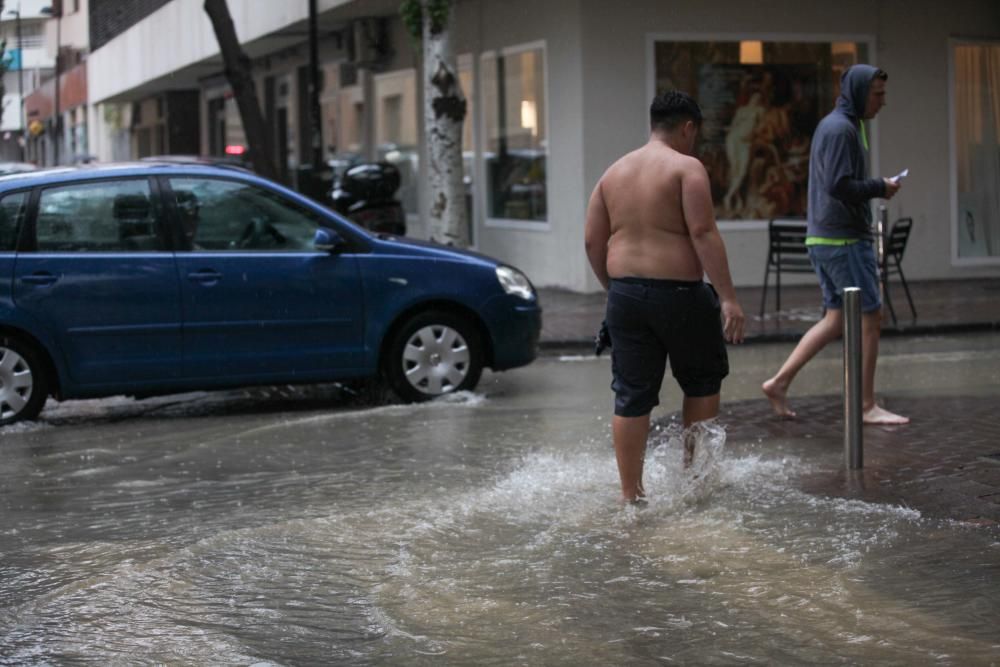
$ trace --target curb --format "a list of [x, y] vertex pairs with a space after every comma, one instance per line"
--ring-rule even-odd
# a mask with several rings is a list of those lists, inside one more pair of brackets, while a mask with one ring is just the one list
[[[909, 326], [883, 328], [882, 337], [900, 337], [988, 332], [993, 331], [1000, 331], [1000, 321], [990, 321], [986, 322], [918, 324]], [[594, 345], [593, 338], [581, 338], [577, 339], [566, 339], [540, 340], [539, 347], [540, 351], [575, 350], [585, 349], [592, 352]], [[797, 342], [805, 332], [801, 331], [780, 331], [776, 332], [750, 335], [744, 339], [744, 344], [760, 344]]]

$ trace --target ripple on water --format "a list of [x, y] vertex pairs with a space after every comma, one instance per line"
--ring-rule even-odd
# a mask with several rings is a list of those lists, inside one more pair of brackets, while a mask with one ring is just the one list
[[[827, 663], [833, 655], [847, 662], [929, 662], [946, 653], [958, 662], [977, 662], [996, 653], [988, 625], [1000, 607], [997, 593], [975, 584], [993, 570], [952, 553], [956, 532], [935, 540], [935, 531], [951, 531], [903, 508], [809, 496], [797, 490], [793, 481], [810, 466], [799, 459], [727, 455], [724, 429], [711, 424], [701, 429], [693, 468], [682, 468], [680, 429], [668, 426], [653, 433], [646, 465], [647, 508], [619, 507], [615, 499], [617, 475], [612, 449], [601, 439], [531, 451], [482, 484], [456, 490], [430, 486], [424, 496], [392, 496], [369, 505], [331, 503], [328, 513], [232, 529], [212, 525], [212, 533], [194, 543], [162, 550], [153, 557], [107, 564], [100, 575], [7, 610], [0, 639], [15, 658], [38, 659], [38, 637], [46, 638], [42, 656], [87, 655], [96, 661], [249, 663], [264, 657], [279, 664], [321, 662], [434, 664], [443, 657], [453, 664], [621, 664], [638, 661], [694, 663]], [[973, 598], [962, 628], [948, 627], [956, 600]], [[111, 546], [85, 556], [105, 559]]]

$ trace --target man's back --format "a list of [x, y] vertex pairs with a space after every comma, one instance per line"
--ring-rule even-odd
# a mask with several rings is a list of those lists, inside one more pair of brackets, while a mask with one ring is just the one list
[[703, 169], [696, 159], [683, 155], [660, 142], [651, 142], [626, 155], [613, 164], [602, 177], [600, 185], [610, 224], [610, 237], [608, 243], [607, 270], [611, 277], [635, 277], [689, 280], [701, 280], [703, 269], [692, 244], [685, 216], [683, 182], [692, 170]]

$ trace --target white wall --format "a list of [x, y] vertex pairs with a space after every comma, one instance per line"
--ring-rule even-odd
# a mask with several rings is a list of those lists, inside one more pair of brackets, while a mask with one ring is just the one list
[[[753, 4], [738, 0], [707, 0], [698, 3], [633, 0], [627, 3], [582, 0], [583, 69], [586, 73], [584, 94], [585, 188], [577, 195], [584, 199], [609, 163], [646, 140], [651, 64], [647, 62], [647, 36], [658, 33], [690, 33], [736, 39], [753, 35], [774, 39], [818, 34], [833, 36], [875, 36], [871, 60], [889, 73], [889, 103], [876, 120], [874, 154], [887, 175], [908, 166], [911, 174], [900, 194], [889, 203], [890, 218], [912, 214], [915, 224], [904, 264], [909, 279], [952, 278], [1000, 274], [1000, 268], [961, 268], [951, 266], [951, 210], [950, 206], [948, 38], [956, 35], [1000, 38], [1000, 3], [995, 0], [844, 0], [836, 3], [789, 0], [759, 0]], [[738, 285], [761, 284], [766, 247], [765, 231], [723, 231], [736, 281]], [[572, 286], [595, 291], [597, 282], [588, 276], [586, 283]]]
[[[544, 41], [546, 63], [547, 119], [549, 150], [547, 164], [548, 224], [537, 230], [489, 226], [482, 221], [484, 193], [480, 186], [477, 234], [477, 247], [481, 252], [514, 264], [527, 273], [536, 285], [583, 286], [585, 267], [573, 258], [582, 252], [582, 230], [586, 202], [582, 198], [584, 145], [582, 103], [583, 83], [578, 0], [468, 0], [459, 4], [455, 27], [456, 53], [474, 53], [478, 62], [482, 52]], [[477, 98], [475, 122], [482, 124], [483, 105]], [[476, 177], [481, 183], [483, 176], [481, 169]]]

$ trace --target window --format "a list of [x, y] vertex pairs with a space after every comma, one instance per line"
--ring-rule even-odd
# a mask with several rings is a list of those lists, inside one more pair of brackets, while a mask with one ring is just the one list
[[819, 120], [835, 107], [841, 73], [852, 65], [867, 60], [867, 45], [855, 42], [694, 41], [657, 41], [652, 45], [656, 94], [675, 88], [692, 95], [702, 108], [703, 122], [697, 153], [708, 170], [717, 219], [763, 220], [778, 217], [802, 217], [806, 216], [808, 165], [812, 135]]
[[484, 55], [482, 65], [482, 83], [485, 130], [484, 159], [485, 163], [487, 212], [488, 218], [518, 221], [547, 222], [547, 110], [544, 49], [540, 47], [522, 47]]
[[463, 182], [470, 244], [475, 245], [475, 212], [473, 206], [473, 181], [474, 169], [473, 160], [475, 148], [474, 137], [474, 125], [476, 117], [475, 98], [473, 79], [473, 56], [469, 54], [461, 54], [457, 59], [459, 82], [466, 101], [466, 117], [463, 125], [462, 142], [463, 168]]
[[378, 75], [374, 79], [374, 93], [378, 114], [375, 120], [377, 158], [396, 165], [400, 173], [400, 188], [396, 195], [408, 214], [417, 214], [419, 154], [418, 140], [417, 83], [415, 70], [407, 69]]
[[953, 118], [956, 174], [953, 179], [957, 205], [956, 246], [958, 259], [1000, 258], [1000, 43], [961, 43], [955, 45], [953, 53], [954, 109]]
[[163, 250], [164, 246], [157, 215], [151, 199], [148, 181], [144, 179], [98, 182], [72, 186], [48, 188], [42, 191], [36, 225], [37, 250], [53, 252], [135, 252]]
[[182, 230], [189, 250], [200, 252], [234, 251], [239, 252], [314, 252], [314, 236], [318, 226], [318, 217], [310, 211], [284, 199], [271, 191], [242, 183], [217, 179], [171, 178], [170, 184]]
[[15, 250], [20, 229], [24, 219], [27, 201], [27, 193], [22, 192], [8, 195], [0, 199], [0, 252], [9, 252]]

